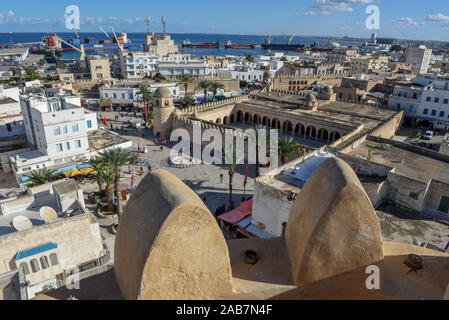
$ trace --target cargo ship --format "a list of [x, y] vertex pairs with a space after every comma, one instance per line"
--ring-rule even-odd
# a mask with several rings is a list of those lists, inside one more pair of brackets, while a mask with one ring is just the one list
[[[67, 42], [76, 48], [80, 49], [82, 44], [85, 50], [109, 50], [107, 49], [118, 50], [121, 43], [124, 49], [130, 48], [132, 46], [131, 42], [127, 37], [127, 33], [121, 33], [120, 37], [117, 38], [119, 43], [118, 45], [116, 40], [112, 41], [108, 40], [99, 40], [99, 42], [96, 38], [90, 37], [84, 39], [84, 42], [81, 42], [78, 38], [68, 40]], [[75, 49], [67, 44], [62, 42], [61, 45], [61, 51], [74, 51]]]
[[227, 41], [224, 47], [227, 49], [252, 49], [256, 48], [256, 45], [254, 44], [237, 44], [233, 45], [231, 41]]
[[214, 49], [219, 48], [219, 44], [218, 40], [214, 43], [210, 43], [196, 44], [192, 43], [188, 40], [184, 40], [182, 44], [182, 47], [185, 48], [207, 48]]
[[271, 50], [292, 51], [297, 51], [305, 47], [301, 44], [291, 44], [292, 39], [293, 41], [294, 35], [287, 37], [285, 36], [287, 40], [285, 44], [273, 44], [271, 35], [269, 35], [265, 40], [261, 47], [266, 50]]

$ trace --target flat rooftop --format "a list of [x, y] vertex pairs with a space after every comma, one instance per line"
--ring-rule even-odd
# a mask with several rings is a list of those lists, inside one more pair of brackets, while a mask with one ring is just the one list
[[336, 156], [332, 155], [334, 154], [323, 152], [318, 152], [317, 154], [309, 158], [304, 161], [294, 164], [289, 168], [273, 176], [262, 177], [259, 181], [264, 184], [284, 192], [290, 192], [299, 193], [300, 191], [316, 169], [327, 160]]
[[[56, 222], [61, 221], [70, 217], [60, 212], [61, 210], [58, 205], [52, 189], [52, 184], [48, 184], [33, 189], [36, 193], [15, 199], [16, 200], [5, 201], [1, 203], [2, 207], [6, 207], [6, 215], [0, 215], [0, 236], [2, 236], [13, 233], [18, 232], [13, 225], [13, 219], [18, 216], [23, 216], [29, 219], [32, 223], [33, 227], [41, 226], [47, 224], [40, 215], [39, 210], [45, 206], [52, 208], [58, 213], [58, 218]], [[71, 185], [70, 180], [54, 183], [61, 186], [63, 189], [66, 184]], [[78, 209], [73, 212], [71, 216], [73, 216], [86, 213], [84, 212], [86, 211]]]
[[100, 129], [94, 131], [88, 132], [88, 136], [89, 146], [91, 152], [95, 152], [99, 151], [118, 145], [128, 142], [129, 141], [109, 131]]
[[396, 173], [412, 178], [425, 183], [432, 179], [435, 179], [440, 181], [449, 183], [449, 164], [426, 156], [399, 148], [389, 144], [385, 144], [367, 140], [364, 143], [350, 151], [346, 153], [353, 156], [359, 155], [366, 158], [373, 162], [392, 167], [394, 167]]
[[316, 99], [319, 105], [316, 110], [309, 110], [301, 106], [304, 100], [305, 96], [278, 93], [262, 93], [254, 95], [254, 98], [241, 102], [242, 104], [262, 108], [277, 109], [283, 112], [292, 112], [306, 118], [313, 118], [318, 120], [331, 122], [348, 126], [357, 127], [362, 124], [369, 129], [374, 128], [387, 121], [397, 113], [393, 111], [354, 103], [340, 102], [332, 102]]

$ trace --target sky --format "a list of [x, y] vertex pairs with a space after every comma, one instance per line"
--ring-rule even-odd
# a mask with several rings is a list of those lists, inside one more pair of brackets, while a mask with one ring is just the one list
[[[149, 16], [151, 20], [151, 30], [158, 33], [162, 30], [161, 17], [165, 16], [167, 20], [167, 32], [262, 35], [293, 34], [300, 35], [368, 37], [375, 31], [380, 37], [389, 37], [422, 40], [438, 40], [449, 41], [449, 7], [446, 0], [276, 0], [228, 0], [224, 1], [210, 0], [172, 0], [168, 1], [152, 0], [38, 0], [23, 0], [19, 1], [5, 1], [0, 8], [0, 32], [57, 32], [70, 31], [66, 25], [66, 8], [71, 5], [76, 5], [80, 12], [80, 32], [91, 32], [98, 31], [98, 24], [109, 32], [113, 26], [117, 31], [138, 32], [145, 32], [144, 16]], [[380, 25], [378, 30], [368, 30], [365, 23], [368, 16], [365, 9], [372, 4], [379, 8]]]

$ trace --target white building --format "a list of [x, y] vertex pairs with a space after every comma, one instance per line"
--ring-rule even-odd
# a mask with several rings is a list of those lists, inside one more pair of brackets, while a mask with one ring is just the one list
[[433, 122], [434, 128], [445, 129], [449, 127], [449, 80], [435, 80], [424, 88], [422, 95], [421, 103], [418, 112], [418, 120], [427, 120]]
[[207, 63], [203, 60], [160, 60], [158, 63], [158, 72], [164, 75], [169, 76], [179, 76], [185, 74], [189, 74], [195, 76], [202, 76], [209, 75], [209, 69]]
[[407, 47], [406, 52], [406, 63], [412, 64], [413, 68], [413, 72], [416, 74], [423, 74], [427, 73], [430, 63], [432, 55], [432, 49], [428, 49], [425, 45], [419, 45], [415, 46], [411, 46]]
[[17, 272], [21, 273], [19, 285], [0, 287], [0, 299], [17, 298], [25, 300], [30, 299], [41, 292], [63, 286], [77, 279], [83, 279], [88, 274], [95, 274], [96, 270], [103, 270], [109, 259], [109, 252], [103, 243], [98, 223], [85, 208], [83, 192], [74, 180], [65, 180], [29, 189], [28, 195], [18, 198], [5, 200], [0, 203], [0, 255], [5, 263], [0, 263], [0, 277], [5, 274]]
[[414, 86], [410, 87], [406, 86], [395, 86], [393, 92], [389, 98], [388, 107], [397, 111], [402, 110], [404, 111], [404, 117], [412, 119], [417, 119], [419, 110], [421, 103], [423, 88]]
[[[100, 99], [106, 101], [111, 101], [112, 105], [123, 106], [135, 106], [143, 102], [140, 95], [138, 95], [139, 89], [136, 84], [131, 86], [119, 86], [110, 88], [104, 87], [99, 89]], [[179, 96], [179, 87], [177, 83], [154, 83], [149, 86], [149, 90], [153, 93], [159, 88], [164, 87], [170, 90], [170, 91], [175, 98]]]
[[1, 49], [0, 52], [0, 61], [3, 61], [9, 63], [18, 63], [22, 62], [28, 57], [29, 53], [29, 49], [27, 48], [9, 48], [5, 49]]
[[243, 68], [237, 68], [233, 70], [227, 70], [219, 69], [217, 73], [219, 74], [217, 75], [225, 75], [230, 76], [234, 79], [244, 80], [245, 81], [252, 82], [256, 82], [263, 81], [264, 75], [266, 71], [264, 70], [254, 69], [246, 67], [241, 67]]
[[11, 137], [25, 135], [25, 129], [19, 101], [19, 88], [16, 87], [6, 88], [0, 85], [0, 139], [5, 138], [9, 138]]
[[188, 54], [174, 54], [164, 57], [157, 56], [152, 53], [146, 52], [128, 52], [124, 54], [121, 54], [119, 59], [120, 63], [120, 74], [127, 79], [141, 79], [145, 77], [148, 77], [157, 72], [158, 72], [164, 75], [180, 75], [184, 74], [201, 75], [205, 75], [209, 74], [208, 66], [206, 62], [202, 60], [192, 60]]

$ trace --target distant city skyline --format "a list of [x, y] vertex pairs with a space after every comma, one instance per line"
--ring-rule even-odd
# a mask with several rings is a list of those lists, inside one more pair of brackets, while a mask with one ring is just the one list
[[[221, 2], [199, 0], [188, 2], [174, 1], [163, 3], [152, 1], [145, 2], [132, 0], [126, 2], [101, 0], [93, 1], [82, 0], [62, 1], [57, 2], [45, 0], [39, 2], [24, 0], [19, 4], [9, 3], [0, 9], [0, 32], [72, 32], [66, 28], [64, 14], [68, 5], [77, 5], [80, 10], [81, 23], [79, 32], [100, 32], [97, 25], [110, 30], [113, 26], [117, 31], [138, 32], [146, 32], [144, 16], [151, 16], [151, 31], [158, 32], [162, 31], [161, 16], [167, 17], [167, 31], [175, 33], [204, 33], [254, 35], [281, 34], [294, 34], [308, 36], [356, 37], [369, 38], [374, 31], [380, 37], [391, 37], [404, 39], [449, 41], [449, 11], [444, 0], [430, 0], [425, 2], [414, 0], [305, 0], [301, 1], [285, 0], [276, 2], [263, 0], [256, 3], [232, 0]], [[368, 16], [364, 11], [368, 5], [377, 5], [380, 10], [380, 30], [368, 30], [364, 24]]]

